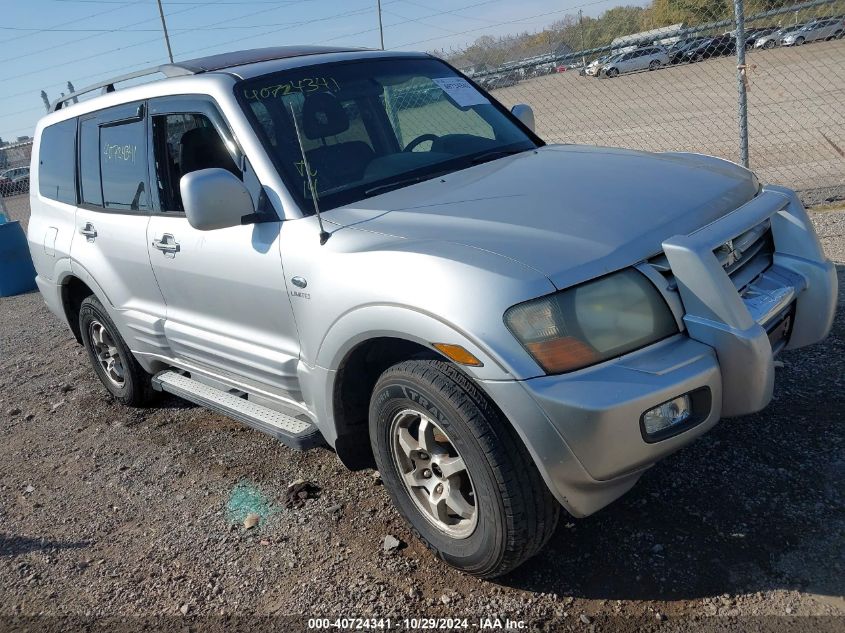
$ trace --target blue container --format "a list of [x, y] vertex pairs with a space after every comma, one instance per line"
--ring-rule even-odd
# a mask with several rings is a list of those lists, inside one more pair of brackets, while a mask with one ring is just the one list
[[31, 258], [25, 234], [18, 221], [0, 223], [0, 297], [16, 295], [36, 289], [35, 277], [36, 273]]

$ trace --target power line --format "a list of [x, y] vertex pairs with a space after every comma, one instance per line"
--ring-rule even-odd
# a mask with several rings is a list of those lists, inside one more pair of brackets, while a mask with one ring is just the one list
[[[86, 20], [90, 18], [97, 17], [113, 12], [131, 5], [141, 4], [144, 0], [132, 0], [131, 2], [96, 13], [62, 23], [53, 26], [46, 29], [39, 29], [40, 32], [46, 31], [50, 28], [56, 28], [73, 24]], [[8, 42], [27, 37], [29, 35], [20, 35], [0, 41], [0, 44], [4, 44]]]
[[[523, 18], [512, 19], [456, 33], [455, 35], [464, 35], [484, 30], [493, 26], [500, 26], [522, 22], [558, 14], [577, 9], [605, 3], [609, 0], [596, 0], [596, 1], [552, 11], [537, 14]], [[448, 34], [435, 37], [403, 43], [393, 48], [415, 45], [446, 38]]]
[[[74, 44], [96, 38], [99, 35], [95, 33], [86, 37], [78, 38], [53, 46], [53, 49]], [[22, 54], [18, 54], [10, 58], [0, 59], [0, 63], [11, 61], [17, 61], [23, 58], [43, 53], [43, 49]], [[121, 30], [132, 31], [131, 27], [156, 20], [154, 17], [135, 22], [115, 28], [108, 31], [119, 31]], [[199, 7], [190, 7], [171, 12], [168, 16], [176, 15], [194, 10]], [[152, 29], [150, 31], [159, 32], [159, 29]]]
[[[241, 6], [245, 5], [266, 4], [279, 5], [294, 4], [305, 1], [312, 2], [317, 0], [251, 0], [235, 1], [229, 0], [215, 3], [221, 5], [236, 5]], [[68, 3], [114, 4], [121, 5], [126, 5], [134, 3], [130, 0], [52, 0], [53, 2]], [[193, 0], [174, 0], [161, 3], [164, 5], [193, 5], [195, 6], [207, 4], [207, 1]]]
[[[103, 52], [99, 52], [81, 58], [77, 58], [37, 70], [27, 72], [16, 75], [3, 77], [5, 81], [38, 74], [51, 71], [58, 67], [62, 67], [102, 56]], [[183, 32], [192, 32], [207, 27], [218, 26], [234, 20], [240, 20], [249, 17], [278, 10], [284, 7], [274, 6], [270, 8], [263, 9], [234, 18], [230, 18], [209, 24], [184, 30]], [[153, 42], [159, 41], [158, 38], [150, 38], [125, 46], [109, 49], [109, 53], [125, 50]], [[191, 7], [173, 12], [169, 15], [173, 15], [194, 10], [199, 7]], [[155, 20], [155, 17], [134, 24], [139, 24]], [[97, 36], [87, 36], [76, 41], [79, 41]], [[297, 26], [301, 23], [289, 23], [285, 25]], [[25, 93], [25, 92], [14, 95], [7, 95], [7, 98]], [[157, 28], [154, 32], [160, 32]], [[19, 59], [19, 56], [12, 59]], [[5, 61], [9, 60], [0, 60], [0, 62]], [[337, 18], [342, 16], [333, 16]], [[129, 27], [134, 25], [125, 25]], [[203, 6], [209, 6], [208, 4]]]
[[[277, 28], [250, 37], [259, 37], [282, 30], [286, 30], [322, 21], [332, 20], [368, 12], [372, 9], [368, 7], [331, 16], [283, 24], [281, 29]], [[153, 64], [160, 58], [154, 59], [127, 66], [121, 66], [110, 70], [75, 78], [75, 80], [79, 81], [94, 77], [101, 77], [125, 70], [132, 70]], [[207, 46], [182, 52], [182, 56], [240, 41], [239, 38]], [[152, 42], [159, 41], [157, 37], [112, 50], [124, 50]], [[101, 52], [81, 59], [77, 59], [58, 65], [63, 66], [100, 56]], [[276, 6], [272, 9], [267, 9], [244, 15], [233, 19], [241, 19], [280, 8]], [[7, 99], [28, 94], [34, 89], [29, 89], [5, 96]], [[228, 20], [224, 20], [204, 26], [215, 26]], [[4, 79], [11, 79], [35, 73], [27, 73]], [[56, 67], [54, 66], [34, 72], [45, 72]], [[183, 12], [192, 9], [184, 9], [178, 12]], [[200, 27], [196, 27], [188, 30], [195, 30]], [[56, 83], [47, 87], [60, 84]]]

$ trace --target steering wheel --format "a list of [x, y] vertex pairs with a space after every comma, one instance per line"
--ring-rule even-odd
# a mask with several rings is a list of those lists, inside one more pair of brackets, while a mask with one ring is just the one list
[[435, 134], [427, 133], [421, 135], [417, 137], [407, 144], [403, 150], [403, 152], [410, 152], [414, 150], [417, 146], [424, 142], [429, 141], [433, 142], [441, 138]]

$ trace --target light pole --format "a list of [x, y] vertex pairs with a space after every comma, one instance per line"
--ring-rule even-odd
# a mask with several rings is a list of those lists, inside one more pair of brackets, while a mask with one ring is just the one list
[[169, 59], [170, 63], [174, 63], [171, 46], [165, 18], [162, 6], [161, 0], [157, 0], [158, 7], [162, 26]]
[[377, 0], [378, 19], [379, 23], [380, 43], [381, 50], [384, 50], [384, 39], [382, 17], [381, 0]]

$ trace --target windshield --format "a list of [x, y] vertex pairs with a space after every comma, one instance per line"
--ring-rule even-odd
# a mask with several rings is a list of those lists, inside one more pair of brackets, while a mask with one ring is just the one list
[[[369, 60], [302, 67], [240, 82], [235, 88], [237, 97], [288, 188], [305, 214], [313, 212], [311, 189], [305, 169], [306, 163], [315, 187], [321, 211], [327, 210], [509, 154], [534, 149], [538, 144], [500, 107], [444, 63], [433, 59], [408, 58]], [[300, 142], [305, 151], [305, 162], [300, 149]]]

